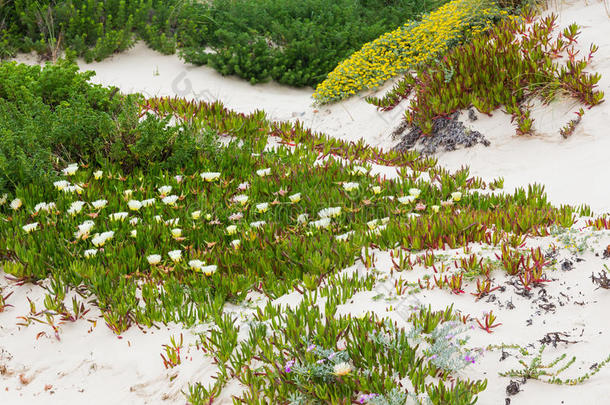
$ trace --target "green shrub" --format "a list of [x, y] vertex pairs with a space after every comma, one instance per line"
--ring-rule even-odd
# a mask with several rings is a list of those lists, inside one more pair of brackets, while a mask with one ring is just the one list
[[70, 162], [81, 162], [85, 164], [104, 161], [118, 163], [128, 172], [141, 165], [159, 164], [165, 167], [176, 167], [197, 153], [197, 141], [192, 130], [184, 126], [169, 126], [169, 118], [160, 119], [149, 113], [140, 119], [139, 103], [143, 99], [138, 95], [121, 96], [116, 89], [94, 85], [89, 82], [93, 72], [79, 73], [76, 64], [63, 60], [55, 65], [48, 64], [44, 68], [6, 62], [0, 64], [0, 193], [9, 191], [19, 184], [28, 183], [38, 179], [44, 182], [52, 179], [56, 168]]

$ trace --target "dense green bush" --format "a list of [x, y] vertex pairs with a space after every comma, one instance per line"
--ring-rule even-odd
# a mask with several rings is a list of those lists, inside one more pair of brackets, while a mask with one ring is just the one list
[[61, 59], [58, 64], [41, 67], [6, 62], [0, 64], [0, 192], [9, 191], [19, 184], [28, 183], [36, 179], [49, 180], [53, 178], [54, 169], [70, 162], [80, 162], [85, 163], [108, 161], [118, 163], [127, 171], [141, 165], [158, 163], [166, 167], [173, 167], [193, 156], [197, 149], [197, 142], [192, 131], [183, 126], [168, 126], [168, 119], [161, 120], [152, 115], [140, 117], [138, 104], [142, 97], [135, 95], [123, 96], [115, 89], [89, 83], [93, 72], [79, 73], [77, 65]]
[[325, 79], [327, 74], [342, 60], [369, 41], [411, 19], [418, 19], [420, 14], [433, 10], [447, 0], [339, 0], [332, 2], [324, 0], [261, 0], [257, 1], [235, 0], [215, 0], [208, 2], [189, 0], [40, 0], [0, 0], [0, 58], [13, 56], [16, 52], [35, 51], [48, 58], [55, 59], [61, 49], [69, 48], [87, 60], [99, 60], [130, 47], [137, 38], [141, 38], [151, 47], [164, 53], [174, 53], [177, 47], [187, 62], [210, 65], [223, 74], [235, 74], [254, 83], [271, 79], [290, 85], [314, 85]]

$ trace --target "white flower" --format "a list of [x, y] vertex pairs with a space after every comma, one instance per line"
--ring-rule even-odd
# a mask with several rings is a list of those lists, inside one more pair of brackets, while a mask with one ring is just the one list
[[163, 197], [167, 196], [172, 190], [172, 186], [168, 185], [166, 185], [158, 188], [158, 190], [159, 194]]
[[204, 263], [202, 261], [198, 260], [190, 260], [188, 263], [189, 267], [194, 270], [200, 270], [202, 267]]
[[250, 227], [257, 229], [265, 225], [267, 223], [264, 221], [258, 221], [250, 223]]
[[289, 196], [288, 199], [289, 197], [290, 202], [294, 203], [298, 203], [301, 199], [301, 193], [296, 193], [294, 194]]
[[226, 227], [226, 232], [228, 235], [232, 235], [236, 233], [237, 231], [237, 226], [235, 225], [231, 225]]
[[256, 171], [256, 174], [261, 177], [263, 177], [267, 176], [271, 173], [271, 169], [269, 168], [264, 168], [266, 169], [261, 169]]
[[64, 180], [60, 180], [53, 183], [53, 184], [56, 189], [61, 191], [62, 190], [70, 186], [70, 183], [68, 181]]
[[115, 232], [111, 231], [106, 231], [108, 232], [104, 232], [101, 234], [95, 234], [92, 240], [93, 245], [97, 247], [104, 246], [105, 242], [113, 238]]
[[74, 163], [72, 164], [71, 164], [62, 170], [62, 173], [67, 176], [71, 176], [75, 174], [78, 169], [78, 164]]
[[267, 203], [260, 203], [256, 205], [256, 208], [259, 213], [263, 213], [267, 211], [269, 207], [269, 204]]
[[421, 190], [417, 188], [410, 188], [409, 191], [409, 195], [415, 198], [418, 198], [421, 192]]
[[55, 208], [55, 203], [51, 203], [41, 202], [35, 205], [33, 212], [36, 213], [43, 210], [48, 212], [52, 209]]
[[137, 231], [138, 230], [135, 229], [131, 230], [130, 235], [132, 238], [136, 238], [137, 236]]
[[241, 242], [239, 239], [236, 239], [231, 241], [231, 246], [236, 249], [240, 246]]
[[128, 215], [128, 213], [126, 212], [119, 212], [111, 214], [110, 213], [109, 217], [111, 220], [118, 221], [122, 221], [126, 219]]
[[212, 182], [220, 178], [221, 173], [217, 172], [203, 172], [205, 173], [201, 173], [200, 175], [203, 180], [207, 182]]
[[175, 228], [171, 230], [171, 233], [174, 238], [179, 238], [182, 234], [182, 229], [179, 228]]
[[300, 214], [297, 218], [297, 223], [301, 224], [307, 222], [308, 218], [308, 214], [306, 213], [302, 214]]
[[245, 191], [245, 190], [249, 189], [250, 185], [250, 183], [248, 182], [243, 182], [238, 185], [237, 189], [241, 191]]
[[98, 250], [96, 249], [88, 249], [84, 251], [84, 256], [85, 258], [89, 258], [93, 257], [97, 254]]
[[163, 218], [159, 215], [155, 215], [154, 218], [154, 220], [158, 223], [163, 222]]
[[331, 221], [329, 217], [323, 217], [322, 219], [312, 222], [308, 225], [315, 227], [316, 229], [327, 228], [330, 226]]
[[67, 213], [71, 215], [75, 215], [81, 211], [84, 206], [85, 203], [82, 201], [77, 201], [73, 202], [67, 212]]
[[364, 167], [360, 166], [354, 166], [351, 172], [352, 175], [363, 175], [368, 173], [368, 169]]
[[209, 221], [212, 219], [212, 215], [208, 213], [208, 214], [205, 215], [205, 219]]
[[215, 265], [207, 265], [209, 266], [204, 266], [200, 268], [200, 272], [201, 271], [207, 276], [209, 276], [216, 272], [217, 268], [217, 266]]
[[194, 210], [191, 214], [192, 219], [195, 220], [199, 219], [201, 215], [201, 211], [199, 210], [195, 211]]
[[373, 186], [372, 189], [374, 194], [376, 195], [381, 193], [381, 187], [379, 186]]
[[456, 202], [460, 201], [462, 197], [462, 193], [460, 192], [454, 192], [450, 194], [452, 195], [451, 196], [452, 200]]
[[440, 206], [438, 205], [432, 205], [431, 208], [434, 213], [438, 213], [440, 209]]
[[240, 212], [236, 212], [238, 213], [234, 213], [229, 216], [228, 219], [232, 221], [237, 221], [243, 218], [243, 214]]
[[22, 229], [27, 233], [29, 233], [37, 229], [39, 224], [37, 223], [39, 222], [33, 222], [35, 223], [30, 223], [23, 226]]
[[124, 193], [124, 196], [128, 198], [132, 196], [133, 192], [133, 190], [129, 189], [125, 190], [124, 189], [123, 195]]
[[416, 198], [410, 195], [409, 196], [405, 196], [397, 197], [397, 199], [401, 204], [405, 204], [412, 203], [415, 199]]
[[17, 210], [21, 207], [23, 203], [22, 202], [19, 198], [15, 198], [17, 199], [12, 200], [10, 204], [10, 206], [13, 210]]
[[0, 198], [0, 206], [5, 204], [6, 203], [8, 198], [8, 194], [6, 193], [4, 193]]
[[76, 239], [86, 239], [89, 235], [91, 230], [94, 226], [95, 224], [92, 220], [87, 220], [82, 223], [82, 224], [78, 225], [78, 231], [74, 234]]
[[147, 260], [150, 265], [155, 265], [161, 262], [161, 256], [157, 254], [147, 255]]
[[150, 198], [152, 199], [148, 199], [141, 201], [141, 203], [143, 207], [147, 207], [152, 206], [155, 202], [155, 198]]
[[339, 241], [344, 241], [348, 240], [349, 237], [353, 234], [354, 234], [354, 231], [349, 231], [349, 232], [339, 235], [338, 235], [334, 238]]
[[134, 226], [138, 224], [140, 220], [138, 217], [134, 217], [129, 220], [130, 225]]
[[79, 185], [69, 185], [64, 188], [63, 189], [64, 193], [75, 193], [80, 194], [83, 192], [83, 188]]
[[343, 186], [344, 190], [349, 192], [350, 191], [355, 190], [359, 188], [359, 183], [355, 182], [345, 182], [347, 183], [343, 183]]
[[174, 195], [169, 195], [171, 196], [164, 197], [162, 200], [163, 203], [170, 206], [175, 204], [178, 199], [178, 196]]
[[103, 174], [103, 172], [102, 170], [98, 170], [93, 173], [94, 179], [98, 180], [102, 178]]
[[389, 217], [385, 217], [381, 219], [381, 221], [383, 225], [387, 225], [389, 223], [390, 219]]
[[165, 220], [165, 224], [169, 226], [177, 226], [179, 222], [179, 218], [172, 218], [174, 219], [170, 219], [166, 221]]
[[377, 228], [378, 224], [378, 219], [374, 219], [374, 220], [369, 221], [368, 220], [367, 225], [370, 230]]
[[339, 216], [341, 213], [341, 207], [329, 207], [331, 208], [327, 208], [320, 210], [317, 215], [321, 218], [331, 218]]
[[91, 203], [94, 209], [99, 209], [103, 208], [107, 205], [108, 201], [104, 199], [100, 199], [102, 200], [98, 200], [94, 201]]
[[137, 211], [142, 207], [142, 203], [140, 201], [136, 200], [129, 200], [127, 204], [129, 209], [133, 211]]
[[344, 376], [348, 374], [352, 371], [352, 368], [350, 364], [345, 362], [343, 362], [334, 365], [333, 370], [334, 374], [338, 376]]
[[182, 254], [180, 250], [174, 250], [168, 252], [168, 255], [172, 261], [177, 262], [181, 260], [181, 256]]
[[240, 194], [233, 197], [233, 202], [235, 202], [241, 204], [242, 206], [246, 204], [248, 200], [249, 199], [247, 195], [241, 194]]
[[175, 179], [177, 183], [181, 183], [183, 179], [183, 176], [181, 175], [175, 175], [174, 178]]

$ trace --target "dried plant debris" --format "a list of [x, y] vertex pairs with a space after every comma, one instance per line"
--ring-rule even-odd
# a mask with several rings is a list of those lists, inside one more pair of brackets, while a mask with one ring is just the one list
[[599, 287], [597, 289], [601, 288], [606, 289], [610, 289], [610, 279], [607, 274], [605, 270], [602, 270], [597, 276], [593, 273], [592, 272], [591, 278], [593, 283]]
[[539, 340], [540, 343], [548, 345], [552, 345], [555, 349], [558, 343], [564, 343], [566, 344], [577, 343], [576, 341], [572, 341], [565, 339], [570, 337], [570, 335], [564, 332], [548, 332], [543, 338]]
[[439, 149], [442, 151], [452, 151], [462, 147], [471, 147], [480, 143], [486, 146], [490, 145], [489, 140], [481, 133], [475, 130], [470, 129], [464, 125], [464, 123], [458, 120], [459, 112], [455, 112], [447, 117], [441, 117], [433, 120], [432, 133], [429, 135], [425, 135], [420, 127], [407, 125], [406, 121], [396, 128], [392, 135], [395, 138], [402, 138], [396, 148], [401, 151], [412, 149], [416, 149], [425, 154], [433, 154]]

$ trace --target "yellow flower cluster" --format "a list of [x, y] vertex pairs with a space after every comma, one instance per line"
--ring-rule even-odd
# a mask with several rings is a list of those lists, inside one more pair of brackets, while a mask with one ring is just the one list
[[403, 73], [418, 64], [433, 60], [447, 51], [451, 45], [460, 41], [464, 36], [483, 31], [489, 25], [492, 18], [508, 14], [496, 5], [487, 0], [454, 0], [426, 16], [419, 22], [409, 22], [395, 30], [387, 33], [363, 46], [361, 50], [355, 53], [341, 63], [329, 74], [327, 79], [318, 85], [313, 95], [315, 102], [321, 104], [339, 100], [351, 96], [364, 89], [375, 89], [391, 78]]

